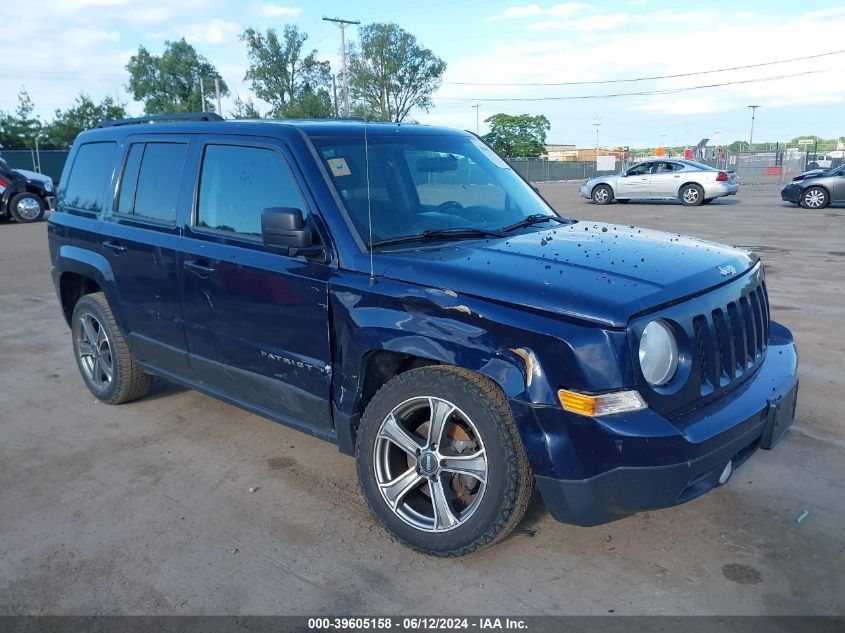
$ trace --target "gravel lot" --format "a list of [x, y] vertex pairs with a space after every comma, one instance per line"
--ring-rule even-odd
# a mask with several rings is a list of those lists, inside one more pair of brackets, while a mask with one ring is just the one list
[[[517, 532], [497, 546], [455, 561], [420, 556], [391, 541], [370, 516], [356, 486], [353, 460], [332, 446], [191, 391], [158, 381], [147, 399], [119, 407], [97, 404], [81, 382], [50, 280], [45, 225], [0, 225], [0, 312], [4, 317], [0, 364], [0, 614], [389, 614], [393, 613], [546, 614], [845, 614], [845, 422], [839, 410], [845, 399], [845, 345], [841, 330], [845, 307], [845, 207], [808, 212], [781, 203], [775, 186], [746, 186], [737, 197], [691, 210], [669, 203], [598, 207], [578, 199], [576, 184], [546, 184], [542, 190], [563, 214], [664, 229], [755, 248], [766, 261], [773, 316], [795, 331], [801, 354], [801, 391], [795, 428], [774, 452], [758, 452], [726, 486], [681, 507], [643, 514], [590, 530], [554, 523], [537, 499]], [[810, 513], [800, 524], [795, 520], [804, 509]]]

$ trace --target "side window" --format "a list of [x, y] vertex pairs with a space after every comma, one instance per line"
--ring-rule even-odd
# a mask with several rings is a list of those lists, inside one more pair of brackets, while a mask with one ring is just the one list
[[669, 162], [659, 162], [655, 170], [655, 173], [664, 173], [680, 171], [684, 169], [684, 165], [679, 163]]
[[164, 222], [175, 222], [178, 201], [188, 144], [182, 143], [151, 142], [134, 144], [130, 146], [121, 182], [117, 210], [121, 214], [129, 214]]
[[269, 149], [229, 145], [209, 145], [205, 148], [200, 178], [196, 226], [230, 232], [250, 237], [258, 237], [261, 233], [261, 214], [263, 209], [269, 207], [290, 207], [302, 209], [303, 214], [307, 214], [306, 205], [289, 165], [279, 152]]
[[74, 208], [97, 212], [101, 211], [103, 198], [106, 186], [110, 178], [116, 146], [114, 142], [86, 143], [80, 147], [76, 155], [63, 196], [63, 204]]
[[644, 163], [637, 165], [628, 170], [627, 174], [630, 176], [643, 175], [647, 174], [651, 171], [652, 167], [652, 163]]

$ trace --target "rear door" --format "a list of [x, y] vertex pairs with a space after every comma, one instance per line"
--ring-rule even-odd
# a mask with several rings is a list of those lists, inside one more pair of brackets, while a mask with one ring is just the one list
[[189, 203], [190, 189], [183, 190], [183, 179], [189, 144], [188, 137], [163, 135], [159, 136], [129, 136], [123, 148], [123, 158], [113, 199], [102, 230], [100, 249], [110, 264], [118, 291], [118, 306], [129, 343], [138, 359], [165, 371], [182, 374], [189, 371], [182, 315], [176, 250], [180, 234], [176, 219], [178, 205]]
[[684, 182], [686, 166], [681, 163], [673, 161], [655, 161], [651, 177], [650, 186], [650, 193], [652, 198], [677, 197], [680, 187]]
[[298, 427], [330, 429], [329, 390], [331, 379], [331, 356], [328, 319], [328, 280], [333, 270], [330, 265], [281, 254], [263, 247], [260, 231], [262, 209], [269, 207], [299, 207], [307, 218], [314, 206], [287, 147], [275, 139], [225, 137], [207, 137], [198, 155], [193, 212], [181, 249], [182, 299], [191, 363], [198, 378], [211, 390]]
[[646, 198], [650, 197], [650, 187], [652, 163], [645, 162], [628, 169], [623, 175], [617, 178], [616, 197], [625, 199], [638, 198]]

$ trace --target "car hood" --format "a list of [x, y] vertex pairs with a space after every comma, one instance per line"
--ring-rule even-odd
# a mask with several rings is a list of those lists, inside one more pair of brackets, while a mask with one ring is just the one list
[[623, 328], [632, 316], [684, 298], [736, 278], [752, 268], [759, 259], [755, 253], [680, 235], [629, 226], [589, 222], [581, 222], [538, 232], [469, 242], [453, 242], [446, 245], [379, 255], [379, 268], [385, 277], [614, 326]]
[[798, 175], [793, 178], [792, 181], [795, 182], [819, 177], [827, 173], [830, 170], [819, 169], [811, 170]]
[[35, 183], [39, 183], [43, 185], [47, 185], [48, 184], [52, 186], [53, 182], [51, 178], [42, 174], [32, 171], [20, 169], [12, 169], [16, 172], [26, 178], [30, 181]]

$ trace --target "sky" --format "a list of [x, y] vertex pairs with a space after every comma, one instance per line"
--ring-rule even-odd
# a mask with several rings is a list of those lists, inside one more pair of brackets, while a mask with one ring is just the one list
[[[812, 134], [827, 138], [845, 136], [845, 4], [841, 1], [734, 0], [730, 1], [623, 0], [565, 2], [474, 0], [383, 1], [251, 0], [32, 0], [26, 3], [9, 1], [3, 9], [6, 37], [0, 38], [0, 110], [14, 110], [18, 91], [25, 85], [41, 118], [50, 119], [56, 108], [67, 109], [81, 91], [98, 100], [108, 95], [128, 104], [129, 113], [141, 115], [142, 105], [130, 100], [125, 65], [140, 44], [160, 54], [166, 40], [186, 39], [218, 68], [234, 96], [251, 97], [244, 75], [247, 66], [246, 49], [237, 37], [247, 26], [261, 30], [294, 24], [310, 35], [306, 47], [313, 48], [339, 72], [339, 29], [323, 16], [370, 22], [396, 22], [448, 63], [444, 81], [429, 112], [415, 111], [410, 117], [421, 123], [473, 130], [487, 131], [484, 119], [497, 112], [545, 114], [552, 124], [546, 142], [595, 146], [597, 124], [601, 147], [694, 144], [707, 137], [713, 145], [748, 139], [751, 120], [749, 105], [757, 105], [754, 141], [786, 142], [797, 136]], [[692, 73], [817, 56], [813, 59], [683, 77], [562, 86], [491, 85], [600, 82]], [[358, 28], [351, 26], [346, 36], [355, 41]], [[729, 84], [711, 88], [684, 90], [710, 84]], [[231, 109], [231, 99], [223, 100], [224, 113]]]

